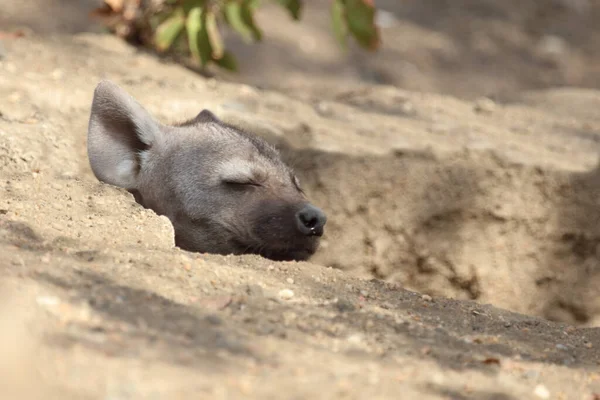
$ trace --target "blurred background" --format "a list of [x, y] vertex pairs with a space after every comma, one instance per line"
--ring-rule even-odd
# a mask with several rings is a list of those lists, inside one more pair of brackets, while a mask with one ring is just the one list
[[[226, 74], [227, 78], [262, 87], [297, 90], [327, 97], [330, 88], [358, 82], [391, 85], [410, 90], [449, 94], [463, 98], [474, 98], [480, 96], [500, 96], [524, 89], [536, 89], [566, 85], [596, 88], [600, 85], [600, 31], [596, 29], [600, 10], [600, 1], [589, 0], [376, 0], [376, 23], [380, 29], [382, 42], [380, 49], [375, 52], [366, 51], [351, 42], [347, 52], [342, 50], [332, 34], [330, 10], [331, 2], [327, 0], [305, 1], [300, 21], [293, 21], [284, 8], [271, 2], [263, 2], [256, 15], [256, 23], [263, 31], [263, 41], [249, 44], [230, 30], [223, 30], [226, 46], [238, 58], [239, 74]], [[104, 4], [103, 0], [4, 0], [0, 12], [0, 25], [5, 30], [26, 28], [43, 34], [101, 31], [105, 28], [98, 19], [91, 20], [88, 13]], [[109, 4], [133, 3], [137, 0], [108, 0]]]

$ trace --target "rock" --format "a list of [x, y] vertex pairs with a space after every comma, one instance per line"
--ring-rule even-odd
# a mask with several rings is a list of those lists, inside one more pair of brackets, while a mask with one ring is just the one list
[[338, 311], [343, 312], [350, 312], [355, 310], [356, 308], [352, 302], [346, 300], [340, 299], [335, 304], [336, 307]]
[[264, 292], [261, 286], [254, 284], [248, 284], [246, 288], [246, 292], [249, 296], [262, 297], [264, 296]]
[[568, 45], [566, 41], [560, 37], [553, 35], [546, 35], [541, 38], [537, 46], [536, 51], [537, 55], [541, 58], [547, 61], [551, 61], [556, 62], [560, 61], [566, 54], [568, 50]]
[[219, 316], [212, 314], [210, 314], [205, 317], [205, 320], [212, 325], [216, 325], [214, 326], [220, 325], [224, 322], [222, 320]]
[[41, 306], [51, 307], [60, 304], [60, 299], [54, 296], [38, 296], [36, 299], [37, 304]]
[[360, 333], [354, 333], [347, 337], [348, 344], [349, 343], [355, 345], [359, 345], [363, 344], [364, 340], [364, 336]]
[[494, 101], [488, 98], [484, 97], [480, 98], [475, 101], [474, 110], [479, 113], [490, 113], [494, 111], [496, 107], [496, 105]]
[[61, 69], [57, 68], [58, 69], [54, 69], [51, 74], [52, 79], [57, 80], [61, 80], [63, 79], [65, 75], [65, 71]]
[[539, 398], [542, 399], [546, 399], [550, 398], [550, 393], [546, 386], [542, 384], [538, 384], [535, 388], [534, 390], [534, 394]]
[[332, 115], [332, 111], [331, 106], [327, 103], [322, 101], [316, 104], [316, 110], [321, 116], [328, 117]]
[[294, 297], [294, 293], [292, 290], [288, 289], [282, 289], [278, 294], [278, 295], [281, 299], [288, 300]]

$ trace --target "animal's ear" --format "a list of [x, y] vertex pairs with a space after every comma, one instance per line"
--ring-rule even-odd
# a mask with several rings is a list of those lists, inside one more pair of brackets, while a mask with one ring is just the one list
[[100, 82], [95, 89], [88, 129], [88, 155], [91, 167], [97, 178], [104, 182], [127, 189], [135, 189], [140, 165], [141, 152], [151, 147], [161, 136], [160, 126], [140, 104], [121, 88], [112, 82], [104, 80]]
[[206, 109], [204, 109], [191, 121], [194, 123], [210, 123], [208, 122], [222, 123], [222, 121], [214, 114], [210, 111]]

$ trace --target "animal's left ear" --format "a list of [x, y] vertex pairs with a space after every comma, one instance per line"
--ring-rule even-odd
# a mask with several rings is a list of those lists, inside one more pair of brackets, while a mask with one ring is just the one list
[[223, 123], [217, 116], [210, 111], [206, 109], [204, 109], [190, 122], [195, 123], [208, 123], [212, 122], [217, 123]]
[[137, 176], [140, 169], [140, 153], [154, 145], [159, 140], [161, 135], [160, 126], [138, 102], [121, 88], [112, 82], [108, 81], [101, 81], [95, 89], [88, 130], [88, 155], [91, 167], [96, 177], [104, 182], [127, 189], [135, 189], [137, 185]]

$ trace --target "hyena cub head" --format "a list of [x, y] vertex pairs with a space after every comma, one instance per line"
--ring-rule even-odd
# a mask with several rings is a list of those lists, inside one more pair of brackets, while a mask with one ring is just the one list
[[316, 250], [326, 222], [326, 216], [322, 211], [308, 202], [293, 171], [281, 159], [279, 153], [262, 139], [222, 122], [209, 111], [205, 110], [189, 121], [175, 126], [166, 126], [155, 121], [145, 109], [122, 89], [110, 81], [102, 81], [95, 89], [88, 132], [88, 155], [92, 170], [99, 180], [129, 190], [140, 204], [168, 217], [174, 226], [176, 244], [185, 250], [223, 254], [256, 253], [275, 260], [307, 260]]

